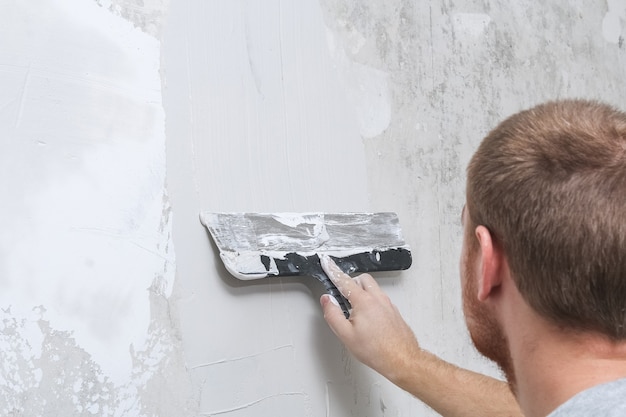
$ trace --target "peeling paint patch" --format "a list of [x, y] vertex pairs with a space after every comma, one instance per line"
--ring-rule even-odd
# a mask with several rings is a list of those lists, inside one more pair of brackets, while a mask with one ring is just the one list
[[[14, 316], [10, 311], [3, 311], [0, 315], [0, 345], [4, 354], [0, 367], [0, 415], [44, 415], [54, 410], [54, 414], [67, 416], [90, 415], [111, 415], [119, 401], [118, 395], [111, 381], [103, 374], [101, 369], [91, 358], [89, 354], [79, 347], [70, 332], [55, 330], [45, 318], [34, 319]], [[34, 340], [41, 340], [40, 346], [35, 345]]]
[[155, 288], [150, 291], [154, 315], [150, 327], [146, 346], [140, 351], [130, 348], [133, 359], [132, 379], [124, 384], [116, 384], [104, 371], [88, 352], [79, 346], [71, 331], [58, 330], [52, 326], [43, 307], [34, 308], [30, 317], [15, 316], [9, 309], [0, 311], [0, 348], [3, 353], [0, 365], [0, 415], [5, 416], [27, 415], [32, 416], [53, 414], [68, 417], [93, 415], [110, 417], [137, 416], [192, 416], [197, 409], [197, 402], [191, 393], [190, 382], [185, 372], [177, 333], [173, 322], [165, 317], [171, 316], [168, 300], [156, 291], [158, 284], [155, 279]]
[[169, 4], [169, 0], [96, 0], [97, 3], [111, 12], [115, 15], [123, 18], [132, 23], [136, 27], [156, 38], [160, 38], [165, 17], [165, 13]]

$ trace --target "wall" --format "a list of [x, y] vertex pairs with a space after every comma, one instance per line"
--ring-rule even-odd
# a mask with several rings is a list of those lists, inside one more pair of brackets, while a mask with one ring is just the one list
[[[79, 0], [7, 2], [0, 3], [0, 188], [2, 194], [0, 256], [0, 416], [177, 415], [190, 397], [175, 377], [178, 372], [188, 381], [177, 340], [178, 324], [170, 320], [168, 303], [175, 277], [175, 261], [171, 235], [171, 211], [165, 187], [165, 115], [162, 102], [159, 39], [120, 17], [104, 4]], [[167, 402], [159, 400], [159, 392], [173, 388]]]
[[410, 323], [423, 346], [462, 366], [497, 376], [497, 370], [477, 355], [468, 340], [460, 308], [458, 268], [465, 165], [484, 134], [506, 115], [544, 100], [561, 97], [599, 98], [625, 108], [626, 7], [619, 1], [575, 1], [539, 5], [534, 2], [365, 0], [276, 1], [130, 0], [11, 0], [0, 3], [0, 184], [2, 198], [0, 246], [0, 415], [127, 416], [434, 416], [426, 406], [354, 361], [330, 332], [320, 314], [318, 283], [290, 277], [246, 283], [228, 276], [198, 218], [199, 211], [397, 211], [416, 262], [409, 271], [376, 276]]

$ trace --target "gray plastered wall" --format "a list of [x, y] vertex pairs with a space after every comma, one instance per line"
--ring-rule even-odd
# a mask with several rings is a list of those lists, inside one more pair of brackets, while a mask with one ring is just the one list
[[378, 281], [410, 323], [423, 347], [458, 365], [499, 377], [499, 372], [472, 349], [462, 316], [458, 272], [466, 163], [483, 136], [502, 118], [544, 100], [569, 97], [596, 98], [626, 109], [626, 5], [620, 1], [535, 2], [363, 0], [278, 1], [130, 0], [5, 1], [0, 6], [0, 186], [3, 196], [0, 247], [0, 415], [122, 416], [435, 416], [429, 408], [355, 361], [338, 342], [322, 318], [318, 300], [322, 290], [316, 281], [286, 278], [241, 283], [227, 273], [198, 217], [199, 211], [396, 211], [414, 256], [414, 266], [406, 272], [377, 274]]

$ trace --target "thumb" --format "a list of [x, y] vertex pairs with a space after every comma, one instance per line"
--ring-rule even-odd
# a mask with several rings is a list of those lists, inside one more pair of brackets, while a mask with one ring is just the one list
[[345, 318], [344, 314], [337, 300], [331, 294], [323, 294], [320, 299], [325, 319], [329, 326], [338, 337], [344, 336], [351, 326], [351, 322]]

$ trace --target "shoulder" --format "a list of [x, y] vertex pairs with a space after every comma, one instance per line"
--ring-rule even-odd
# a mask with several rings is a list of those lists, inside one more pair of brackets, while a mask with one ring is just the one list
[[581, 417], [593, 416], [614, 417], [626, 415], [626, 377], [615, 381], [598, 385], [588, 389], [574, 396], [551, 413], [548, 417]]

